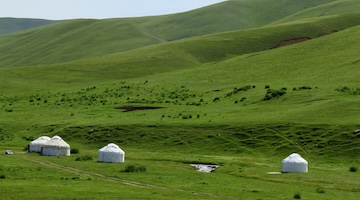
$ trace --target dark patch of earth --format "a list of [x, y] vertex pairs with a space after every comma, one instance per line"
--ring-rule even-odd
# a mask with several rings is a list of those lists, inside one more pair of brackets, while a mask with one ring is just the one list
[[123, 107], [118, 107], [115, 109], [120, 109], [124, 111], [122, 112], [129, 112], [139, 110], [147, 110], [158, 109], [163, 108], [165, 107], [151, 106], [121, 106]]
[[291, 45], [297, 43], [303, 42], [311, 39], [307, 37], [301, 37], [299, 38], [295, 38], [287, 40], [284, 40], [279, 43], [275, 48], [281, 47], [284, 46]]

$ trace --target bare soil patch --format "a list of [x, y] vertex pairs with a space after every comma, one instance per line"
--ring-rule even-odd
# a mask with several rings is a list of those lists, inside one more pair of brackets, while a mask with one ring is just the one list
[[294, 38], [286, 40], [281, 41], [275, 48], [281, 47], [294, 44], [306, 41], [312, 39], [308, 37], [301, 37], [299, 38]]
[[118, 107], [115, 109], [120, 109], [124, 111], [122, 112], [129, 112], [139, 110], [147, 110], [158, 109], [163, 108], [165, 107], [151, 106], [121, 106], [123, 107]]

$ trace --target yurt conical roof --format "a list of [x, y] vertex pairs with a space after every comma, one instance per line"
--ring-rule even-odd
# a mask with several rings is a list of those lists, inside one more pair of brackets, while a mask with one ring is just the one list
[[30, 141], [30, 145], [42, 144], [46, 143], [51, 140], [51, 138], [47, 136], [41, 136], [39, 137], [31, 142]]
[[120, 153], [124, 154], [125, 152], [117, 145], [113, 143], [109, 143], [109, 144], [105, 146], [98, 150], [101, 152], [111, 152]]
[[63, 140], [60, 136], [56, 136], [52, 137], [50, 141], [44, 144], [44, 147], [54, 146], [59, 147], [66, 148], [70, 148], [70, 145]]
[[305, 159], [300, 156], [302, 155], [295, 153], [290, 154], [287, 158], [283, 159], [282, 163], [301, 163], [308, 164], [308, 163]]

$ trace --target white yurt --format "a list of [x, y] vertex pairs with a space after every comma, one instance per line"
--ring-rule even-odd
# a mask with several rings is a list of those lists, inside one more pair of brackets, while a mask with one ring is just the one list
[[308, 162], [298, 154], [297, 153], [293, 153], [286, 158], [282, 160], [282, 172], [299, 172], [304, 173], [308, 172]]
[[98, 157], [98, 161], [101, 162], [124, 162], [125, 160], [125, 152], [117, 145], [113, 143], [111, 143], [107, 145], [100, 149], [99, 148]]
[[44, 144], [51, 140], [51, 138], [47, 136], [42, 136], [38, 138], [37, 139], [32, 141], [31, 143], [30, 141], [29, 148], [28, 147], [29, 151], [30, 152], [41, 152], [41, 148], [42, 148]]
[[49, 141], [43, 145], [41, 153], [42, 155], [57, 156], [70, 156], [70, 145], [63, 140], [60, 136], [56, 136], [52, 137], [50, 141]]

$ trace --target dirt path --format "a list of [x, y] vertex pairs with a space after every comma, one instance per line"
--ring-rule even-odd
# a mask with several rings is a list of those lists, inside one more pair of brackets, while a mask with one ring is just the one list
[[214, 198], [225, 199], [236, 199], [236, 197], [217, 195], [217, 194], [202, 192], [189, 191], [187, 190], [171, 188], [159, 186], [132, 181], [122, 179], [114, 177], [112, 177], [97, 173], [85, 171], [77, 168], [72, 167], [64, 166], [48, 161], [41, 160], [35, 159], [32, 157], [31, 159], [24, 156], [23, 159], [28, 161], [31, 162], [35, 163], [48, 167], [69, 172], [77, 173], [89, 176], [93, 176], [101, 178], [109, 181], [116, 182], [135, 187], [150, 189], [170, 190], [177, 192], [181, 192], [196, 196], [206, 196]]

